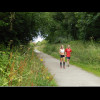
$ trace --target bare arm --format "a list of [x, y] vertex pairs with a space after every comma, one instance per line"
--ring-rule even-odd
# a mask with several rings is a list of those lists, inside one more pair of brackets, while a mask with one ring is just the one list
[[64, 54], [66, 58], [66, 49], [64, 53]]
[[64, 52], [65, 58], [66, 56], [66, 52]]
[[60, 48], [59, 50], [59, 55], [60, 53]]

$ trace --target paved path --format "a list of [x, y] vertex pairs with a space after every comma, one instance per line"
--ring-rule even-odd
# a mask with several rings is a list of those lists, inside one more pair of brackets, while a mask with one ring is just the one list
[[39, 58], [43, 58], [44, 63], [46, 67], [48, 67], [49, 72], [53, 75], [54, 75], [54, 79], [55, 79], [58, 85], [59, 86], [64, 87], [62, 86], [69, 87], [74, 87], [72, 86], [77, 87], [82, 87], [86, 86], [84, 87], [89, 86], [87, 87], [91, 86], [96, 86], [94, 87], [99, 86], [100, 86], [100, 77], [98, 77], [90, 73], [85, 71], [78, 67], [71, 65], [69, 66], [71, 67], [67, 67], [66, 65], [66, 69], [61, 69], [59, 65], [60, 62], [58, 62], [60, 61], [52, 57], [51, 56], [41, 52], [37, 50], [33, 50], [41, 57]]

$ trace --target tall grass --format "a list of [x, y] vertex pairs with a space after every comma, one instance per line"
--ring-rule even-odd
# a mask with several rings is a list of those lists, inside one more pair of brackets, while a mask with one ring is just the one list
[[[57, 86], [55, 81], [53, 77], [48, 71], [48, 70], [43, 64], [43, 58], [42, 60], [40, 59], [39, 58], [34, 52], [34, 48], [33, 44], [30, 44], [26, 46], [22, 45], [19, 47], [14, 47], [11, 51], [8, 46], [8, 48], [2, 47], [0, 51], [0, 77], [1, 75], [0, 80], [0, 86]], [[2, 46], [4, 46], [3, 44]], [[51, 78], [52, 76], [52, 80]]]
[[[70, 63], [74, 65], [78, 66], [90, 72], [92, 72], [97, 75], [100, 76], [100, 44], [96, 43], [95, 43], [92, 41], [85, 42], [85, 43], [81, 41], [69, 41], [71, 42], [63, 43], [65, 49], [66, 47], [67, 49], [67, 45], [70, 44], [71, 46], [72, 51], [71, 56]], [[40, 50], [58, 59], [60, 59], [59, 56], [59, 49], [62, 44], [52, 44], [46, 43], [48, 44], [44, 44], [37, 48]]]

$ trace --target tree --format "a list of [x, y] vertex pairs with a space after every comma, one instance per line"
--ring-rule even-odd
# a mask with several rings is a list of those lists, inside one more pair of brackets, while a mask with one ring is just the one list
[[[1, 18], [0, 23], [0, 43], [3, 43], [7, 45], [10, 40], [13, 40], [14, 45], [17, 45], [21, 43], [24, 44], [28, 43], [28, 42], [33, 39], [31, 38], [37, 36], [38, 29], [37, 26], [38, 26], [36, 22], [36, 17], [38, 17], [37, 13], [31, 12], [15, 12], [17, 13], [13, 12], [0, 12], [0, 20]], [[15, 15], [16, 13], [16, 17], [15, 19]]]
[[[96, 40], [99, 34], [99, 30], [100, 31], [98, 27], [94, 27], [97, 25], [98, 22], [96, 21], [99, 20], [100, 16], [100, 13], [96, 12], [77, 12], [75, 13], [77, 20], [76, 28], [77, 27], [79, 31], [78, 33], [79, 39], [86, 40], [88, 40], [91, 36], [95, 37]], [[100, 26], [100, 23], [99, 24]]]

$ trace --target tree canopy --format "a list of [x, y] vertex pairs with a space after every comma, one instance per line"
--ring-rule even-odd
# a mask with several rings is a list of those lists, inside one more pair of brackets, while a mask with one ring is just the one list
[[0, 12], [0, 43], [4, 43], [6, 44], [9, 42], [7, 41], [13, 40], [15, 45], [19, 44], [17, 43], [21, 43], [23, 44], [27, 43], [31, 40], [33, 39], [31, 38], [37, 36], [38, 28], [37, 17], [37, 13], [31, 12]]
[[51, 16], [46, 18], [50, 20], [51, 20], [51, 22], [49, 21], [47, 25], [45, 26], [46, 30], [44, 31], [47, 33], [46, 37], [47, 35], [46, 39], [50, 41], [49, 42], [57, 43], [60, 42], [65, 42], [69, 40], [81, 40], [85, 41], [89, 40], [92, 36], [95, 40], [99, 40], [100, 38], [100, 26], [99, 28], [100, 22], [100, 13], [98, 12], [50, 12], [49, 15]]
[[93, 37], [96, 41], [100, 40], [100, 13], [98, 12], [0, 12], [0, 43], [9, 44], [7, 43], [11, 40], [13, 40], [14, 45], [17, 45], [21, 43], [24, 44], [28, 43], [31, 40], [38, 35], [38, 32], [41, 32], [41, 35], [47, 39], [50, 43], [58, 43], [65, 42], [69, 40], [80, 40], [78, 39], [85, 41], [90, 39], [90, 37]]

